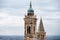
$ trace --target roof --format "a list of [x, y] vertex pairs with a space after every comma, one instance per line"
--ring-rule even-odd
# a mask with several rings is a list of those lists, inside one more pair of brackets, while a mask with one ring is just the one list
[[42, 19], [41, 17], [40, 22], [38, 29], [39, 32], [42, 31], [44, 32], [44, 28], [43, 24]]
[[35, 11], [32, 9], [32, 5], [30, 1], [30, 8], [28, 9], [28, 13], [31, 13]]

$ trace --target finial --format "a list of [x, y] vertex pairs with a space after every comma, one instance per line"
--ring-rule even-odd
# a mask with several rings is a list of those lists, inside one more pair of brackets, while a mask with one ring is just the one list
[[30, 8], [32, 8], [32, 5], [30, 0]]

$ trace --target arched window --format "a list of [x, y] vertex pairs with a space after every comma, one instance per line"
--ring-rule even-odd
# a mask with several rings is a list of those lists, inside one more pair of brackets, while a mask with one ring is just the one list
[[30, 28], [31, 30], [30, 26], [27, 26], [27, 34], [30, 34]]

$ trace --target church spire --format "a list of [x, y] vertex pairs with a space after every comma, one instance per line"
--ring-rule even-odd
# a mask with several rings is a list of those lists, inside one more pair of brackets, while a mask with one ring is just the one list
[[38, 30], [39, 32], [43, 31], [44, 32], [45, 31], [44, 28], [42, 20], [42, 19], [41, 17], [39, 26]]

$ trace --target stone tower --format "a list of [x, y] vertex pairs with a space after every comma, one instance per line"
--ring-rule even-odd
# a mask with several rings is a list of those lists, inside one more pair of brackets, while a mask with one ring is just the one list
[[24, 22], [25, 26], [24, 24], [25, 28], [24, 26], [24, 40], [33, 40], [34, 35], [35, 37], [36, 30], [35, 32], [36, 27], [36, 23], [37, 19], [35, 14], [34, 16], [34, 10], [32, 9], [32, 5], [30, 1], [30, 7], [29, 7], [27, 15], [25, 15]]
[[41, 17], [40, 22], [38, 29], [37, 35], [37, 39], [42, 40], [46, 40], [46, 32], [45, 32], [42, 20], [42, 19]]

